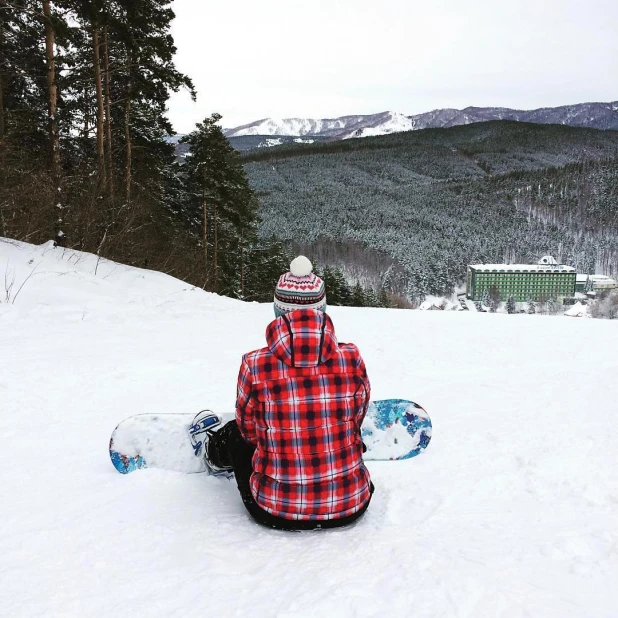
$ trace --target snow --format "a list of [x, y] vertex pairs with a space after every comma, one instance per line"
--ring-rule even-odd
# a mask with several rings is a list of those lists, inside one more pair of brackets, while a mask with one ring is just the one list
[[411, 130], [416, 127], [416, 120], [398, 112], [382, 112], [377, 114], [363, 115], [353, 115], [330, 119], [290, 118], [280, 119], [268, 118], [238, 127], [225, 130], [226, 136], [231, 137], [251, 135], [294, 136], [321, 135], [344, 138], [383, 135], [388, 133]]
[[346, 125], [343, 119], [322, 119], [290, 118], [284, 119], [268, 118], [253, 123], [232, 129], [226, 129], [226, 136], [231, 137], [258, 135], [297, 136], [312, 135], [319, 134], [325, 131], [342, 128]]
[[[614, 320], [565, 320], [533, 315], [480, 314], [476, 312], [329, 308], [341, 341], [355, 341], [365, 357], [375, 398], [404, 397], [418, 401], [433, 416], [433, 442], [422, 456], [403, 462], [367, 462], [377, 489], [366, 516], [347, 529], [307, 533], [285, 533], [259, 528], [245, 513], [233, 481], [152, 469], [121, 476], [112, 468], [107, 451], [109, 436], [119, 420], [139, 412], [195, 412], [206, 407], [228, 413], [234, 406], [235, 384], [241, 354], [262, 345], [266, 324], [273, 318], [271, 304], [244, 303], [209, 294], [163, 274], [128, 267], [82, 253], [0, 240], [0, 435], [2, 440], [0, 562], [3, 616], [119, 616], [408, 617], [469, 616], [477, 618], [540, 616], [570, 618], [615, 617], [618, 604], [618, 433], [617, 327]], [[5, 294], [5, 281], [14, 281], [12, 292]]]
[[564, 315], [570, 317], [586, 317], [586, 318], [590, 317], [588, 310], [588, 306], [585, 304], [580, 303], [582, 302], [578, 302], [574, 304], [574, 305], [564, 312]]
[[456, 296], [448, 297], [449, 298], [430, 295], [427, 295], [418, 308], [421, 310], [441, 309], [446, 310], [462, 310], [461, 304], [458, 300]]
[[357, 138], [384, 135], [397, 132], [402, 132], [416, 129], [416, 124], [415, 119], [396, 112], [388, 112], [388, 119], [379, 123], [377, 126], [369, 127], [365, 127], [346, 137], [352, 137]]
[[283, 140], [280, 138], [267, 138], [265, 141], [259, 144], [258, 145], [259, 148], [264, 147], [272, 147], [279, 146], [283, 144]]

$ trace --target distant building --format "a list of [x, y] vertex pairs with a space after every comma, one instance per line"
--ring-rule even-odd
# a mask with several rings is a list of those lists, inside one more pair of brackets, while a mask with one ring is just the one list
[[591, 291], [596, 292], [608, 290], [618, 289], [618, 283], [613, 279], [604, 275], [597, 275], [577, 274], [576, 285], [576, 292], [585, 293]]
[[485, 291], [498, 293], [501, 301], [505, 301], [512, 295], [517, 302], [524, 302], [531, 299], [537, 302], [560, 297], [572, 296], [575, 292], [577, 272], [573, 267], [558, 264], [552, 256], [545, 256], [536, 264], [483, 264], [469, 265], [467, 270], [466, 293], [467, 298], [474, 301], [482, 300]]

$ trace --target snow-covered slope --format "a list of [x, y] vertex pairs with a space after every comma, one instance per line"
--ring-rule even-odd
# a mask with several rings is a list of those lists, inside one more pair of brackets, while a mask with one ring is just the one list
[[368, 115], [353, 115], [330, 119], [313, 119], [301, 118], [279, 119], [267, 118], [234, 128], [226, 129], [225, 134], [229, 137], [234, 137], [251, 135], [304, 136], [308, 135], [334, 139], [372, 136], [411, 130], [446, 127], [495, 120], [508, 120], [548, 124], [563, 124], [574, 126], [618, 130], [618, 101], [606, 103], [587, 103], [532, 110], [519, 110], [496, 107], [468, 107], [462, 110], [452, 109], [439, 109], [411, 116], [389, 111]]
[[310, 135], [317, 135], [333, 137], [354, 128], [365, 127], [365, 123], [383, 115], [377, 114], [370, 116], [347, 116], [335, 119], [305, 119], [301, 118], [275, 119], [269, 118], [231, 129], [225, 129], [226, 137], [235, 137], [251, 135], [301, 136]]
[[399, 113], [393, 112], [386, 112], [377, 116], [371, 121], [367, 122], [361, 127], [357, 129], [353, 129], [349, 132], [343, 133], [339, 136], [343, 139], [361, 137], [368, 137], [412, 130], [416, 128], [414, 119]]
[[251, 135], [302, 136], [308, 135], [341, 139], [353, 137], [362, 137], [379, 135], [415, 129], [414, 119], [399, 113], [387, 111], [379, 114], [360, 116], [347, 116], [335, 119], [322, 119], [318, 120], [308, 119], [266, 119], [225, 131], [227, 137], [235, 137]]
[[146, 469], [123, 478], [113, 470], [107, 454], [108, 437], [118, 420], [135, 413], [233, 409], [240, 354], [262, 345], [264, 329], [273, 316], [270, 304], [247, 304], [212, 295], [161, 274], [113, 264], [85, 254], [0, 240], [0, 433], [3, 457], [0, 472], [0, 614], [8, 616], [116, 616], [407, 617], [519, 618], [525, 616], [580, 618], [615, 616], [618, 603], [618, 529], [616, 525], [618, 446], [617, 325], [609, 320], [573, 320], [541, 316], [330, 308], [340, 340], [357, 342], [366, 360], [375, 398], [404, 395], [422, 403], [433, 416], [434, 436], [427, 452], [412, 461], [369, 463], [376, 490], [368, 515], [348, 529], [318, 533], [285, 533], [259, 528], [248, 518], [232, 481]]

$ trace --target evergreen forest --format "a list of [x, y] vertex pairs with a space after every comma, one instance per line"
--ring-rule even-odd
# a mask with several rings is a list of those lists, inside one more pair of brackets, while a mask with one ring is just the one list
[[258, 202], [250, 187], [239, 156], [224, 137], [217, 113], [207, 117], [182, 141], [187, 154], [183, 165], [178, 161], [166, 108], [170, 93], [184, 88], [196, 98], [191, 78], [179, 72], [174, 63], [175, 45], [169, 29], [174, 16], [170, 0], [0, 0], [0, 236], [36, 243], [54, 239], [57, 246], [86, 251], [137, 266], [158, 269], [203, 288], [238, 298], [261, 300], [272, 298], [275, 279], [290, 263], [280, 244], [258, 240]]
[[559, 262], [576, 267], [580, 273], [618, 274], [618, 132], [504, 121], [494, 121], [444, 129], [431, 129], [356, 140], [255, 150], [242, 155], [248, 175], [261, 203], [261, 235], [290, 242], [342, 269], [350, 280], [358, 279], [377, 290], [384, 289], [417, 303], [428, 294], [449, 294], [463, 284], [468, 263], [536, 263], [543, 254], [552, 254]]

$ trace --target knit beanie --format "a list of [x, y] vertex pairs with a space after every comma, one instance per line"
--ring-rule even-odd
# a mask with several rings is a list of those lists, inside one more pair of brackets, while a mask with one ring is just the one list
[[274, 295], [274, 310], [277, 317], [296, 310], [309, 308], [324, 311], [326, 307], [326, 298], [324, 282], [312, 272], [313, 267], [309, 259], [301, 255], [294, 259], [290, 265], [290, 271], [284, 274], [279, 278]]

